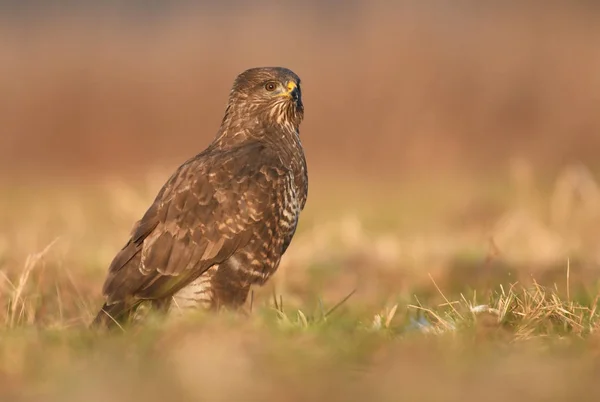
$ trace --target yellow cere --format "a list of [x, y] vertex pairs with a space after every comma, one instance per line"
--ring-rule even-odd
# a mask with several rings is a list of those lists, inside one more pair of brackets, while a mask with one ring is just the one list
[[293, 90], [297, 88], [297, 86], [296, 82], [292, 81], [288, 81], [287, 86], [287, 91], [282, 93], [277, 94], [276, 96], [291, 97], [291, 94]]
[[293, 90], [297, 88], [297, 86], [295, 82], [293, 81], [289, 81], [287, 84], [287, 86], [288, 92], [292, 92]]

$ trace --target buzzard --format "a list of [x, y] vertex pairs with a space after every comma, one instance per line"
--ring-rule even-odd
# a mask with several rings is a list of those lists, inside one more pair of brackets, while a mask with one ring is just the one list
[[239, 307], [246, 301], [251, 285], [263, 285], [276, 270], [294, 235], [300, 214], [307, 200], [308, 182], [306, 162], [299, 136], [299, 127], [304, 115], [299, 77], [291, 70], [280, 67], [251, 68], [238, 75], [233, 83], [222, 122], [213, 141], [205, 150], [183, 163], [166, 182], [144, 215], [134, 226], [130, 238], [110, 264], [103, 288], [105, 303], [92, 323], [91, 327], [108, 326], [127, 321], [142, 304], [165, 312], [175, 308], [199, 308]]

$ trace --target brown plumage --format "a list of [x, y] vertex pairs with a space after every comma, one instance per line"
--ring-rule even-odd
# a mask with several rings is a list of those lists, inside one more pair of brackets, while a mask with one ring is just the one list
[[106, 302], [91, 325], [97, 326], [126, 321], [142, 302], [163, 310], [190, 307], [239, 307], [246, 301], [251, 284], [263, 285], [275, 271], [294, 234], [300, 213], [306, 202], [308, 187], [306, 163], [299, 137], [299, 127], [304, 115], [299, 77], [288, 69], [277, 67], [249, 69], [237, 76], [232, 87], [224, 117], [215, 139], [206, 149], [180, 166], [161, 189], [153, 203], [135, 226], [129, 240], [111, 263], [103, 289]]

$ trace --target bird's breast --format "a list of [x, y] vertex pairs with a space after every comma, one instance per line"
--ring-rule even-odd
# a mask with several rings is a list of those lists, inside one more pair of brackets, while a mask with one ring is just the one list
[[279, 223], [280, 228], [285, 237], [289, 237], [293, 236], [297, 225], [302, 203], [301, 199], [301, 191], [296, 182], [293, 172], [289, 173], [284, 182], [283, 196], [280, 208], [281, 212]]

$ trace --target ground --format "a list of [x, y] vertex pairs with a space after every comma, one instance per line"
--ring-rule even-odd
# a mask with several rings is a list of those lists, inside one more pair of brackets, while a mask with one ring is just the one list
[[[0, 3], [0, 401], [217, 401], [234, 400], [287, 401], [438, 400], [461, 401], [600, 400], [598, 355], [600, 351], [598, 304], [600, 269], [600, 113], [600, 14], [592, 2], [483, 4], [479, 1], [450, 2], [260, 2], [251, 8], [238, 2], [196, 2], [194, 7], [161, 2], [106, 2], [106, 7], [19, 1], [20, 6]], [[154, 317], [144, 325], [108, 334], [93, 333], [86, 328], [102, 303], [100, 291], [110, 262], [167, 177], [183, 161], [207, 146], [218, 128], [233, 78], [245, 68], [277, 64], [293, 69], [301, 78], [306, 117], [300, 129], [311, 179], [308, 200], [298, 230], [273, 280], [253, 293], [244, 313], [198, 314], [167, 321]]]
[[596, 379], [600, 321], [597, 311], [598, 238], [587, 235], [598, 220], [597, 187], [576, 186], [592, 173], [582, 168], [567, 169], [551, 185], [523, 184], [508, 174], [493, 183], [474, 180], [398, 182], [393, 191], [382, 192], [382, 183], [333, 188], [331, 183], [316, 180], [301, 225], [276, 277], [265, 288], [256, 289], [244, 315], [226, 312], [216, 315], [201, 313], [168, 321], [153, 316], [146, 325], [110, 334], [92, 333], [85, 327], [101, 304], [100, 288], [110, 259], [122, 244], [132, 224], [148, 204], [167, 172], [129, 183], [106, 179], [92, 182], [4, 188], [1, 209], [3, 232], [0, 240], [2, 324], [0, 331], [1, 400], [133, 400], [235, 400], [243, 397], [255, 400], [396, 400], [401, 397], [411, 400], [563, 400], [567, 397], [595, 401], [600, 392]]

